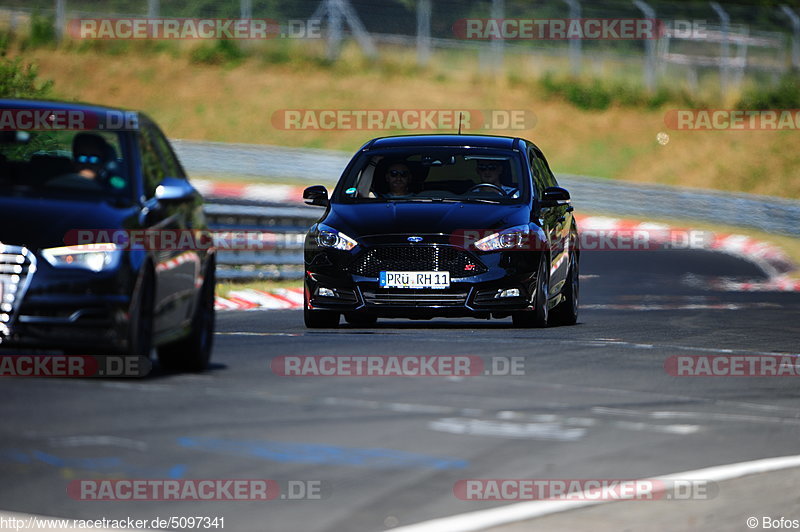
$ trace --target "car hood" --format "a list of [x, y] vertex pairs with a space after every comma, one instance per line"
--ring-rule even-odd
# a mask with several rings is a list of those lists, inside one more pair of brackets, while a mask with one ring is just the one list
[[135, 223], [138, 207], [132, 206], [121, 207], [102, 201], [77, 201], [36, 198], [0, 197], [0, 242], [11, 245], [25, 246], [33, 250], [65, 245], [65, 237], [69, 231], [88, 229], [115, 229], [129, 227]]
[[323, 223], [353, 237], [360, 237], [391, 234], [456, 234], [465, 230], [494, 230], [529, 222], [528, 205], [509, 205], [462, 203], [438, 203], [390, 202], [369, 204], [334, 204]]

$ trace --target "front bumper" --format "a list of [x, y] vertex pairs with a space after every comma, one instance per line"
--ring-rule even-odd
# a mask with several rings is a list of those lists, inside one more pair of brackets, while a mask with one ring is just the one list
[[[114, 270], [99, 272], [75, 269], [55, 269], [39, 257], [31, 254], [25, 275], [20, 275], [17, 283], [11, 274], [0, 274], [4, 287], [4, 329], [0, 334], [0, 349], [35, 348], [53, 350], [79, 351], [83, 354], [116, 354], [127, 349], [129, 333], [129, 313], [135, 277], [124, 264]], [[9, 297], [15, 284], [13, 298]]]
[[[433, 261], [433, 271], [450, 271], [451, 277], [450, 287], [446, 289], [389, 289], [380, 287], [376, 273], [382, 269], [394, 271], [425, 271], [431, 265], [412, 261], [406, 264], [398, 261], [372, 263], [365, 271], [363, 258], [375, 255], [374, 251], [382, 246], [397, 248], [403, 246], [395, 242], [349, 252], [307, 247], [305, 285], [306, 302], [309, 310], [331, 310], [356, 313], [362, 312], [384, 317], [428, 318], [437, 317], [506, 317], [512, 312], [531, 310], [540, 255], [538, 251], [507, 251], [479, 253], [446, 244], [429, 244], [444, 251], [435, 255], [459, 257], [455, 266], [481, 272], [474, 275], [461, 269], [454, 271], [446, 268], [438, 261]], [[514, 289], [518, 290], [518, 296], [497, 297], [501, 292]], [[327, 295], [320, 294], [320, 288], [327, 288]], [[419, 246], [409, 245], [407, 249], [419, 249]], [[390, 258], [396, 253], [384, 254]], [[359, 275], [363, 271], [370, 275]]]

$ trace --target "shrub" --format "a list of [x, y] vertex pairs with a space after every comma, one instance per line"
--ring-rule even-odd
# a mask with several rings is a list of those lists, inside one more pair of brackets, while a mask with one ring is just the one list
[[23, 43], [23, 48], [34, 48], [54, 46], [56, 42], [56, 34], [54, 24], [54, 18], [45, 16], [34, 13], [31, 18], [29, 35]]
[[800, 74], [794, 73], [784, 75], [777, 85], [765, 88], [759, 87], [746, 92], [737, 105], [739, 108], [756, 110], [763, 109], [795, 109], [800, 108]]
[[0, 58], [0, 97], [5, 98], [44, 98], [49, 96], [52, 88], [52, 81], [47, 80], [43, 82], [38, 82], [38, 71], [36, 67], [30, 64], [23, 64], [21, 58], [9, 59], [4, 56]]
[[213, 44], [203, 44], [192, 50], [190, 57], [190, 62], [198, 64], [225, 65], [234, 65], [238, 64], [245, 58], [246, 54], [234, 41], [227, 39], [218, 40]]

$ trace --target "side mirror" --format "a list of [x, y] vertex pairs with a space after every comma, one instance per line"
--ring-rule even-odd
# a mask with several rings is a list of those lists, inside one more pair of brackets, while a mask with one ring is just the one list
[[551, 207], [569, 204], [571, 200], [569, 192], [565, 189], [560, 187], [549, 187], [545, 189], [541, 203], [541, 207]]
[[310, 205], [325, 206], [329, 205], [328, 191], [323, 185], [315, 185], [305, 189], [303, 193], [303, 198], [306, 204]]
[[170, 177], [166, 177], [160, 182], [155, 191], [155, 199], [161, 202], [182, 202], [190, 200], [197, 192], [188, 181], [184, 179]]

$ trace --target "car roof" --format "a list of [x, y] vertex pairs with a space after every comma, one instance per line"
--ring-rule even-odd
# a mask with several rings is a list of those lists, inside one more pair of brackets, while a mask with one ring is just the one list
[[112, 111], [119, 112], [129, 112], [128, 110], [78, 102], [71, 102], [52, 100], [14, 99], [4, 98], [0, 100], [0, 108], [10, 108], [14, 109], [18, 108], [51, 110], [73, 110], [89, 112], [100, 112], [100, 113]]
[[122, 108], [105, 106], [79, 102], [70, 102], [54, 100], [31, 99], [15, 98], [0, 98], [0, 109], [19, 109], [63, 111], [76, 111], [100, 117], [110, 114], [118, 116], [122, 114], [128, 116], [135, 114], [138, 122], [153, 122], [146, 114], [139, 111], [134, 111]]
[[420, 146], [429, 147], [445, 146], [474, 147], [504, 149], [515, 149], [521, 139], [514, 137], [483, 135], [434, 134], [432, 135], [412, 135], [384, 137], [374, 139], [365, 145], [364, 149], [375, 149], [401, 147], [416, 147]]

